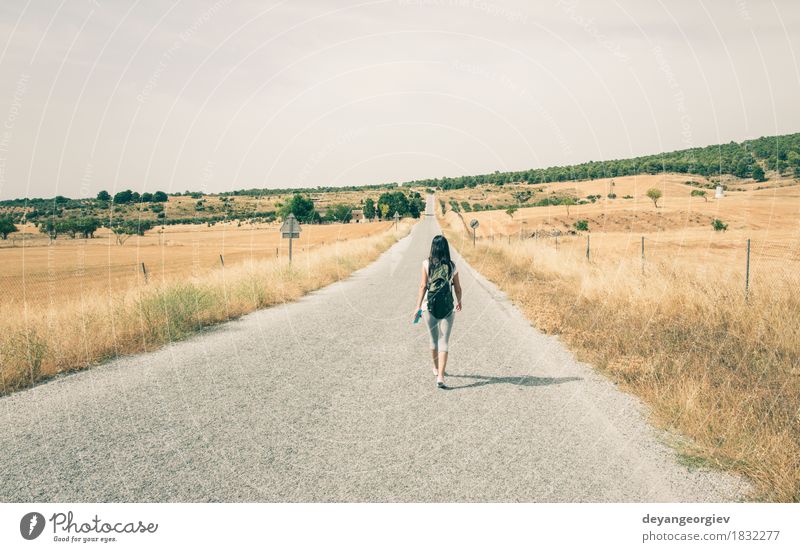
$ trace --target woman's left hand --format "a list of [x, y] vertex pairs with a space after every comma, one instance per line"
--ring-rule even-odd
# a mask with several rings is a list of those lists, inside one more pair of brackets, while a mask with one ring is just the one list
[[458, 302], [455, 309], [458, 312], [460, 312], [462, 308], [461, 302]]

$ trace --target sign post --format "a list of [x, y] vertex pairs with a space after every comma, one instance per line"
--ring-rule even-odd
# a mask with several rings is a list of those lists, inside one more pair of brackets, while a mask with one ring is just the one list
[[395, 230], [397, 230], [398, 224], [398, 222], [400, 218], [399, 212], [396, 211], [393, 217], [395, 224]]
[[470, 223], [470, 227], [472, 228], [473, 232], [473, 246], [475, 246], [476, 240], [476, 230], [479, 225], [479, 223], [477, 219], [472, 219]]
[[292, 255], [292, 239], [300, 237], [300, 225], [294, 215], [291, 212], [285, 219], [280, 229], [283, 238], [289, 238], [289, 262], [291, 265]]

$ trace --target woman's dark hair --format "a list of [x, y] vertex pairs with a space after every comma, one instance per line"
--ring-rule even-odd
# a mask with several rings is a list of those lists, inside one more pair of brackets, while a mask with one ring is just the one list
[[434, 268], [441, 263], [448, 263], [452, 271], [454, 264], [451, 259], [449, 245], [447, 239], [442, 235], [438, 235], [433, 238], [429, 258], [428, 272], [429, 278], [433, 268]]

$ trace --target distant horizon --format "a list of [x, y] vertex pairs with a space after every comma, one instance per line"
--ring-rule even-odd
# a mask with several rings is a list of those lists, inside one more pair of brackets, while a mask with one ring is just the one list
[[[764, 135], [694, 146], [690, 148], [663, 151], [652, 153], [643, 153], [629, 157], [587, 160], [568, 165], [554, 165], [503, 170], [499, 173], [510, 173], [551, 168], [560, 168], [577, 166], [587, 163], [604, 163], [648, 156], [712, 147], [732, 143], [741, 144], [745, 142], [761, 138], [775, 138], [800, 134], [800, 130], [794, 132], [772, 135]], [[230, 194], [238, 190], [307, 190], [312, 191], [321, 188], [359, 188], [363, 187], [380, 188], [394, 185], [402, 187], [415, 181], [386, 181], [378, 184], [353, 184], [305, 186], [245, 187], [236, 187], [229, 190], [202, 193], [209, 196], [226, 194]], [[163, 191], [169, 195], [182, 194], [189, 192], [201, 192], [201, 190], [195, 190], [188, 188], [180, 190], [169, 191], [161, 189], [143, 190], [131, 188], [124, 188], [112, 190], [103, 188], [111, 194], [128, 189], [140, 193], [153, 193], [157, 191]], [[473, 177], [493, 174], [495, 170], [476, 173], [423, 177], [416, 180], [438, 179], [447, 178], [455, 179], [463, 177]], [[0, 201], [8, 201], [56, 198], [52, 196], [16, 197], [0, 197]], [[93, 199], [96, 195], [83, 198], [76, 198], [61, 194], [55, 194], [71, 199]]]

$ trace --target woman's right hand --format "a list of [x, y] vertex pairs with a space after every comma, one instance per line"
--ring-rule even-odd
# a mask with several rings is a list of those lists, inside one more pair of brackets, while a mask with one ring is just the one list
[[421, 310], [422, 309], [418, 308], [413, 312], [412, 319], [412, 321], [417, 321], [417, 317], [421, 315]]

